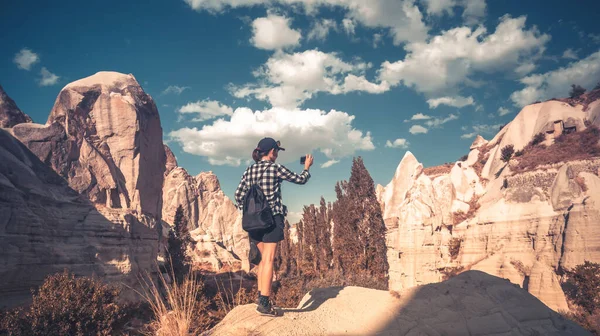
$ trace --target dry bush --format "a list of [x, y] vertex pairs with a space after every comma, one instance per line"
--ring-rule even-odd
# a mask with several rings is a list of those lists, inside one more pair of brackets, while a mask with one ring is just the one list
[[564, 291], [571, 306], [571, 312], [562, 315], [568, 318], [579, 324], [584, 328], [596, 335], [600, 335], [600, 264], [587, 261], [583, 264], [577, 265], [572, 271], [566, 271], [566, 280], [562, 285]]
[[520, 157], [518, 165], [512, 169], [515, 173], [519, 173], [532, 170], [541, 165], [548, 165], [566, 161], [592, 159], [600, 156], [600, 146], [598, 142], [600, 139], [600, 131], [596, 126], [592, 126], [582, 131], [569, 134], [564, 134], [555, 139], [555, 143], [548, 147], [542, 146], [528, 146], [524, 155]]
[[575, 181], [581, 188], [583, 192], [586, 192], [588, 189], [586, 184], [585, 183], [585, 179], [582, 177], [581, 176], [577, 176], [575, 179]]
[[511, 265], [513, 265], [522, 276], [529, 276], [531, 273], [531, 269], [527, 267], [525, 267], [523, 263], [519, 260], [514, 260], [514, 259], [510, 261]]
[[452, 260], [456, 259], [460, 251], [461, 245], [464, 240], [462, 237], [454, 237], [449, 240], [448, 246], [451, 259]]
[[486, 162], [486, 155], [489, 151], [491, 149], [489, 149], [486, 144], [485, 146], [481, 146], [479, 149], [479, 153], [478, 158], [476, 162], [472, 167], [475, 171], [477, 175], [481, 178], [481, 175]]
[[546, 135], [542, 132], [540, 132], [535, 135], [527, 146], [528, 147], [533, 147], [538, 145], [545, 141]]
[[440, 272], [442, 275], [442, 281], [445, 281], [467, 270], [462, 266], [458, 266], [456, 267], [447, 267], [441, 270]]
[[480, 207], [480, 204], [478, 203], [480, 196], [474, 195], [471, 200], [467, 203], [469, 205], [469, 209], [467, 213], [464, 213], [464, 212], [460, 210], [456, 212], [453, 213], [453, 218], [454, 224], [458, 224], [468, 219], [470, 219], [474, 217], [477, 211]]
[[77, 278], [66, 270], [64, 272], [48, 276], [37, 292], [33, 292], [33, 302], [29, 308], [18, 308], [5, 313], [0, 324], [0, 334], [29, 336], [42, 335], [111, 335], [119, 331], [128, 317], [125, 308], [117, 303], [120, 291], [117, 287], [105, 284], [95, 278], [83, 277]]
[[[186, 336], [192, 334], [197, 334], [208, 329], [215, 322], [209, 317], [205, 313], [210, 302], [203, 297], [203, 283], [197, 277], [196, 272], [191, 272], [187, 274], [182, 283], [175, 281], [169, 282], [161, 273], [159, 277], [159, 283], [155, 283], [151, 276], [141, 279], [142, 291], [138, 293], [147, 301], [150, 306], [153, 313], [153, 320], [150, 326], [154, 335], [163, 336]], [[174, 275], [170, 278], [175, 279]]]
[[440, 175], [449, 174], [451, 170], [454, 165], [453, 163], [445, 163], [442, 165], [425, 168], [423, 169], [423, 173], [428, 176], [435, 176]]
[[593, 335], [600, 336], [600, 310], [596, 310], [592, 315], [580, 307], [575, 307], [569, 312], [560, 311], [562, 316], [578, 324], [585, 329], [592, 333]]
[[505, 162], [509, 162], [512, 157], [512, 156], [514, 153], [514, 147], [511, 143], [511, 145], [507, 145], [501, 149], [501, 160]]

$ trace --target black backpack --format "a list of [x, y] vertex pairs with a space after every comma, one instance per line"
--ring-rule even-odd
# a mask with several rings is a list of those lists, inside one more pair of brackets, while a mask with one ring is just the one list
[[258, 183], [267, 169], [272, 165], [269, 164], [254, 183], [251, 185], [244, 198], [243, 205], [242, 227], [245, 231], [250, 232], [266, 230], [270, 229], [275, 224], [271, 208], [262, 190], [258, 185]]

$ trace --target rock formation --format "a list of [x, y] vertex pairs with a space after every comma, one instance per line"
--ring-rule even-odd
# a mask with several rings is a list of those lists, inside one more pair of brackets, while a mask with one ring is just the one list
[[107, 280], [123, 282], [130, 286], [137, 285], [136, 275], [141, 271], [151, 271], [155, 265], [157, 240], [156, 221], [151, 218], [137, 216], [135, 212], [95, 206], [82, 195], [70, 188], [65, 180], [40, 160], [30, 150], [4, 130], [0, 129], [0, 215], [0, 291], [0, 305], [15, 305], [30, 297], [30, 289], [39, 286], [47, 275], [61, 271], [66, 268], [78, 275], [90, 276], [94, 274]]
[[446, 273], [470, 269], [479, 270], [508, 279], [520, 285], [553, 309], [569, 309], [560, 284], [561, 269], [570, 269], [586, 260], [600, 263], [600, 226], [594, 224], [600, 223], [600, 179], [598, 175], [600, 158], [559, 163], [520, 173], [511, 172], [515, 159], [507, 164], [501, 160], [501, 148], [512, 144], [515, 151], [521, 150], [540, 132], [546, 135], [545, 144], [551, 144], [564, 127], [575, 127], [578, 132], [584, 129], [593, 116], [597, 102], [590, 104], [587, 111], [558, 100], [527, 106], [489, 142], [480, 137], [475, 140], [466, 161], [457, 161], [448, 174], [429, 176], [423, 172], [422, 166], [409, 151], [404, 156], [392, 180], [385, 188], [378, 186], [377, 190], [388, 229], [388, 261], [390, 265], [390, 288], [396, 290], [441, 281]]
[[8, 128], [20, 123], [31, 123], [32, 119], [28, 115], [24, 113], [18, 108], [16, 104], [5, 92], [0, 85], [0, 128]]
[[356, 287], [339, 287], [315, 289], [306, 295], [296, 309], [282, 309], [283, 316], [275, 318], [258, 316], [254, 304], [236, 307], [213, 329], [204, 334], [214, 336], [265, 335], [380, 335], [592, 335], [580, 327], [553, 311], [533, 296], [504, 279], [498, 278], [482, 272], [468, 271], [444, 282], [406, 289], [394, 296], [390, 292]]
[[[1, 236], [4, 240], [2, 258], [3, 291], [28, 292], [29, 287], [40, 283], [45, 275], [67, 268], [80, 275], [98, 274], [112, 280], [127, 280], [134, 285], [138, 271], [153, 271], [156, 262], [162, 207], [162, 190], [166, 160], [159, 115], [152, 98], [144, 92], [133, 76], [112, 72], [100, 72], [94, 75], [71, 83], [61, 90], [46, 124], [20, 123], [9, 129], [10, 133], [24, 144], [32, 154], [12, 140], [1, 145], [10, 147], [3, 151], [1, 161], [9, 160], [10, 165], [4, 165], [2, 189], [4, 212], [11, 216], [2, 216]], [[69, 186], [47, 186], [50, 182], [58, 185], [62, 177]], [[49, 166], [55, 174], [42, 169], [42, 162]], [[23, 181], [32, 177], [32, 187]], [[38, 171], [43, 171], [43, 177], [34, 178]], [[18, 196], [12, 200], [8, 197], [11, 193]]]

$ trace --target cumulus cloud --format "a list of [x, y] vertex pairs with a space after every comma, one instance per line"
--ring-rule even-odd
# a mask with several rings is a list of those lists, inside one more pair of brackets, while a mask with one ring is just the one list
[[[472, 132], [461, 135], [461, 138], [465, 139], [472, 138], [479, 134], [480, 135], [493, 135], [497, 133], [502, 125], [503, 124], [497, 124], [491, 125], [484, 124], [480, 125], [475, 125], [471, 126]], [[469, 129], [465, 127], [463, 130]]]
[[474, 101], [473, 97], [467, 97], [458, 96], [454, 97], [443, 97], [432, 99], [426, 100], [430, 108], [436, 108], [440, 105], [446, 105], [459, 108], [470, 105], [474, 105]]
[[39, 80], [40, 87], [41, 86], [49, 86], [54, 85], [59, 82], [58, 81], [60, 77], [53, 73], [52, 73], [44, 67], [43, 66], [40, 72], [41, 76]]
[[438, 16], [446, 14], [452, 16], [454, 15], [453, 7], [463, 7], [463, 14], [462, 16], [466, 24], [474, 24], [480, 21], [485, 15], [487, 7], [485, 0], [421, 0], [425, 5], [427, 13], [431, 15], [436, 15]]
[[21, 69], [29, 71], [33, 64], [37, 63], [40, 59], [38, 55], [27, 48], [24, 48], [15, 55], [13, 60], [19, 69]]
[[428, 129], [420, 125], [413, 125], [409, 130], [410, 133], [413, 134], [424, 134], [428, 132]]
[[500, 107], [498, 110], [498, 114], [499, 116], [503, 116], [508, 114], [512, 111], [509, 109], [504, 107]]
[[271, 14], [266, 17], [258, 18], [252, 21], [253, 35], [250, 41], [257, 48], [269, 50], [276, 50], [285, 48], [298, 46], [301, 36], [300, 31], [292, 29], [289, 27], [290, 20], [285, 17]]
[[577, 54], [576, 53], [573, 49], [569, 48], [570, 49], [565, 50], [562, 56], [562, 58], [567, 59], [577, 60], [578, 58]]
[[346, 34], [350, 35], [354, 35], [355, 33], [355, 27], [356, 25], [353, 20], [348, 18], [344, 18], [342, 22]]
[[571, 84], [577, 84], [589, 89], [595, 85], [600, 77], [600, 50], [585, 58], [561, 68], [541, 74], [534, 74], [521, 79], [521, 83], [526, 86], [522, 89], [511, 94], [511, 99], [516, 107], [522, 107], [537, 101], [541, 101], [556, 97], [567, 97]]
[[295, 162], [298, 157], [315, 150], [319, 150], [330, 160], [337, 160], [352, 155], [357, 151], [368, 151], [374, 149], [370, 133], [355, 129], [352, 124], [355, 117], [344, 112], [332, 110], [328, 112], [312, 109], [303, 110], [295, 109], [272, 108], [264, 111], [253, 111], [248, 108], [237, 108], [229, 119], [223, 118], [215, 120], [212, 124], [203, 126], [202, 129], [185, 127], [169, 133], [170, 140], [179, 142], [185, 152], [206, 157], [211, 164], [238, 166], [247, 160], [256, 144], [261, 138], [268, 136], [280, 140], [287, 151], [280, 153], [278, 161], [284, 163]]
[[321, 165], [321, 168], [328, 168], [335, 164], [339, 163], [341, 161], [337, 160], [331, 159], [333, 160], [330, 160], [326, 162]]
[[408, 119], [404, 120], [405, 124], [407, 122], [418, 120], [425, 120], [430, 119], [433, 117], [426, 115], [425, 115], [422, 113], [417, 113], [410, 118], [412, 119]]
[[512, 71], [524, 62], [530, 62], [543, 53], [545, 44], [549, 41], [550, 37], [546, 34], [542, 34], [534, 27], [530, 29], [525, 28], [526, 17], [513, 18], [507, 15], [502, 17], [494, 33], [488, 34], [485, 28], [481, 26], [473, 30], [469, 27], [460, 27], [449, 30], [424, 42], [408, 43], [405, 47], [407, 53], [404, 59], [395, 62], [385, 61], [379, 71], [379, 78], [388, 82], [392, 85], [403, 85], [414, 88], [419, 92], [432, 96], [443, 94], [456, 94], [461, 86], [478, 84], [470, 77], [476, 73], [487, 73]]
[[178, 95], [179, 95], [184, 91], [187, 89], [190, 89], [190, 87], [186, 86], [182, 86], [170, 85], [172, 86], [168, 86], [162, 93], [163, 94], [168, 94], [172, 93]]
[[464, 7], [464, 11], [462, 17], [466, 24], [471, 25], [478, 23], [485, 16], [487, 7], [485, 0], [463, 0], [462, 2]]
[[[183, 0], [192, 8], [198, 11], [204, 10], [215, 13], [220, 13], [229, 8], [248, 7], [259, 5], [264, 5], [268, 8], [279, 5], [286, 5], [304, 9], [308, 13], [315, 14], [321, 8], [339, 7], [346, 11], [346, 18], [370, 28], [388, 28], [396, 45], [408, 41], [421, 41], [426, 39], [428, 35], [428, 29], [423, 20], [423, 16], [414, 0], [347, 0], [343, 1], [337, 0], [272, 0], [267, 2], [260, 0]], [[347, 32], [354, 31], [347, 20], [342, 23]]]
[[393, 141], [387, 140], [385, 147], [394, 148], [404, 148], [404, 149], [408, 148], [409, 143], [406, 139], [400, 138], [397, 139]]
[[293, 108], [298, 106], [318, 92], [325, 92], [336, 95], [356, 91], [364, 91], [372, 93], [381, 93], [390, 89], [386, 81], [378, 84], [369, 82], [364, 76], [365, 71], [372, 65], [356, 59], [351, 62], [342, 61], [335, 53], [326, 53], [316, 50], [308, 50], [303, 52], [290, 54], [286, 53], [276, 53], [262, 66], [253, 73], [259, 82], [238, 86], [231, 86], [232, 94], [239, 98], [252, 96], [259, 100], [267, 101], [273, 106]]
[[179, 108], [177, 112], [184, 114], [197, 114], [197, 117], [192, 120], [194, 121], [203, 121], [212, 119], [223, 116], [232, 115], [234, 110], [232, 108], [217, 101], [207, 100], [191, 102]]
[[331, 30], [337, 31], [337, 24], [334, 20], [330, 19], [323, 19], [317, 21], [313, 23], [312, 27], [307, 36], [307, 40], [317, 40], [324, 41], [328, 35]]

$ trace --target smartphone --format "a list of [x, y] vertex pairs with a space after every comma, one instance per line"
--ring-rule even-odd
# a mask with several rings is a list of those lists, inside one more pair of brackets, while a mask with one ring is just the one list
[[305, 164], [306, 156], [302, 156], [300, 159], [300, 164]]

